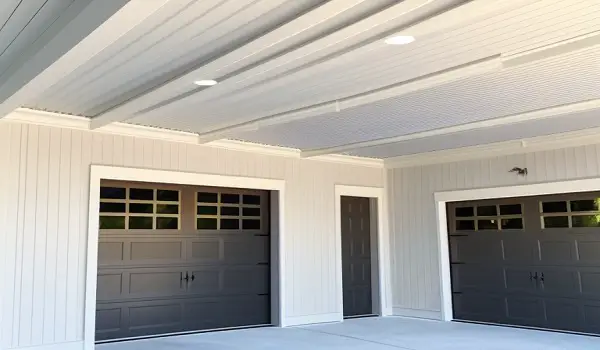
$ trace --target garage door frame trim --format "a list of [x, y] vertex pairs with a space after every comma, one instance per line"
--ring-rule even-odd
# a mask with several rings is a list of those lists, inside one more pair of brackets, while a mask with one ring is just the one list
[[272, 293], [273, 297], [272, 304], [278, 307], [273, 310], [277, 313], [273, 319], [280, 326], [285, 326], [284, 275], [285, 255], [278, 252], [283, 251], [284, 243], [283, 230], [284, 226], [285, 180], [220, 175], [133, 168], [96, 165], [91, 165], [90, 174], [90, 182], [87, 243], [86, 270], [86, 281], [84, 313], [84, 350], [95, 350], [95, 325], [98, 254], [99, 220], [100, 184], [101, 180], [140, 181], [147, 182], [237, 188], [248, 188], [271, 191], [272, 209], [276, 215], [271, 215], [271, 229], [272, 235], [277, 237], [277, 245], [270, 254], [277, 259], [272, 259], [272, 288], [276, 288], [276, 293]]
[[583, 179], [509, 186], [436, 192], [434, 194], [438, 240], [438, 251], [440, 274], [441, 300], [441, 317], [443, 321], [450, 321], [454, 320], [453, 311], [451, 277], [451, 271], [449, 251], [449, 243], [447, 221], [446, 204], [449, 202], [478, 200], [504, 198], [534, 196], [555, 194], [600, 191], [600, 178]]

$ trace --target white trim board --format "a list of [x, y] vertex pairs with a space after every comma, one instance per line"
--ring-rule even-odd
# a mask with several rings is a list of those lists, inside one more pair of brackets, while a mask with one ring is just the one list
[[[90, 119], [83, 117], [51, 112], [41, 111], [25, 108], [20, 108], [3, 118], [0, 122], [7, 121], [66, 128], [103, 133], [179, 142], [244, 152], [301, 159], [301, 151], [297, 149], [277, 146], [265, 145], [235, 140], [219, 140], [208, 143], [199, 143], [199, 135], [192, 133], [125, 123], [112, 123], [97, 129], [90, 129]], [[379, 168], [383, 168], [383, 160], [378, 159], [345, 155], [332, 154], [311, 158], [311, 160]]]
[[505, 141], [495, 143], [429, 152], [388, 158], [384, 159], [384, 167], [388, 169], [419, 166], [463, 161], [510, 155], [553, 150], [571, 147], [576, 147], [600, 143], [600, 127], [536, 137], [520, 140]]
[[343, 320], [342, 256], [341, 249], [342, 249], [341, 208], [341, 196], [351, 196], [371, 198], [377, 200], [377, 244], [378, 260], [372, 262], [377, 264], [378, 268], [378, 286], [379, 296], [373, 300], [378, 300], [380, 304], [375, 306], [379, 310], [380, 316], [387, 316], [392, 315], [390, 282], [391, 278], [390, 272], [389, 231], [387, 223], [387, 200], [384, 188], [366, 187], [357, 186], [335, 185], [335, 228], [336, 250], [336, 262], [338, 299], [339, 321]]
[[434, 198], [436, 210], [440, 273], [441, 305], [441, 312], [442, 320], [447, 321], [453, 320], [453, 313], [451, 279], [448, 233], [447, 228], [447, 223], [446, 202], [465, 201], [485, 199], [518, 197], [564, 193], [588, 192], [600, 190], [600, 178], [586, 179], [543, 183], [501, 187], [461, 190], [434, 193]]
[[[107, 180], [140, 181], [221, 187], [248, 188], [277, 191], [279, 195], [277, 208], [272, 208], [278, 213], [285, 213], [285, 181], [269, 179], [218, 175], [131, 168], [95, 165], [91, 165], [88, 222], [88, 235], [85, 302], [84, 311], [84, 350], [95, 350], [95, 329], [98, 250], [99, 226], [100, 182], [103, 179]], [[273, 294], [272, 303], [279, 311], [278, 316], [279, 326], [287, 326], [288, 322], [285, 318], [285, 299], [283, 274], [280, 273], [276, 281], [271, 281], [278, 286], [278, 292]], [[283, 253], [285, 234], [285, 215], [278, 215], [278, 227], [273, 228], [277, 233], [277, 245], [272, 249]], [[276, 254], [279, 258], [277, 262], [273, 261], [271, 265], [276, 265], [277, 271], [285, 271], [285, 254]]]

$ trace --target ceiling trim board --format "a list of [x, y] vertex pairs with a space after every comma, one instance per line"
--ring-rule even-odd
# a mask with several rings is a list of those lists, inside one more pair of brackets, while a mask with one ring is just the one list
[[[15, 122], [71, 129], [126, 136], [145, 138], [199, 145], [197, 134], [158, 128], [124, 123], [113, 123], [97, 129], [91, 129], [89, 118], [45, 111], [41, 111], [25, 108], [19, 108], [5, 117], [0, 122]], [[202, 146], [267, 155], [300, 159], [300, 149], [258, 144], [235, 140], [218, 140]], [[379, 159], [342, 155], [328, 155], [321, 157], [315, 157], [310, 160], [379, 168], [383, 168], [383, 160]]]
[[[70, 33], [72, 44], [77, 44], [70, 48], [64, 47], [67, 41], [63, 35], [59, 35], [51, 39], [40, 52], [31, 58], [26, 66], [27, 70], [33, 72], [31, 62], [35, 62], [39, 72], [10, 95], [0, 106], [0, 119], [20, 106], [25, 105], [33, 97], [38, 96], [113, 43], [159, 9], [168, 2], [174, 0], [129, 0], [125, 5], [121, 4], [119, 9], [107, 18], [101, 17], [110, 14], [110, 9], [125, 1], [113, 1], [111, 7], [102, 1], [90, 1], [86, 8], [81, 11], [76, 11], [75, 7], [70, 6], [61, 17], [70, 15], [75, 17], [65, 19], [71, 21], [60, 29], [59, 33]], [[45, 51], [50, 51], [58, 57], [52, 64], [45, 68], [41, 67], [42, 56], [52, 56]], [[77, 38], [85, 33], [90, 34], [80, 40]], [[94, 28], [88, 28], [95, 23], [98, 27]], [[22, 82], [27, 80], [23, 77], [18, 76]], [[60, 50], [64, 53], [59, 55]], [[78, 1], [73, 4], [82, 3]]]
[[592, 100], [565, 105], [552, 107], [523, 113], [469, 123], [445, 128], [437, 129], [406, 135], [349, 144], [327, 148], [303, 151], [301, 157], [306, 158], [334, 153], [341, 153], [353, 150], [390, 144], [399, 142], [455, 133], [490, 127], [512, 124], [521, 122], [541, 119], [600, 109], [600, 99]]
[[516, 140], [452, 149], [387, 158], [384, 161], [385, 168], [397, 168], [412, 167], [456, 162], [490, 158], [495, 157], [535, 152], [547, 151], [573, 147], [577, 147], [598, 144], [600, 143], [600, 127], [583, 130], [542, 136], [520, 140]]
[[[200, 142], [207, 142], [221, 138], [225, 138], [231, 134], [296, 121], [328, 113], [339, 112], [351, 108], [357, 107], [424, 89], [430, 88], [461, 79], [491, 72], [501, 69], [501, 58], [499, 54], [490, 57], [412, 80], [408, 82], [404, 82], [365, 93], [296, 110], [262, 118], [204, 133], [200, 133]], [[311, 156], [309, 151], [308, 156], [305, 152], [305, 157]], [[325, 154], [334, 152], [326, 152]]]
[[502, 56], [503, 67], [510, 68], [537, 61], [578, 51], [587, 49], [600, 44], [600, 31], [595, 31], [597, 32], [590, 33], [567, 40], [547, 45], [531, 50], [508, 56]]

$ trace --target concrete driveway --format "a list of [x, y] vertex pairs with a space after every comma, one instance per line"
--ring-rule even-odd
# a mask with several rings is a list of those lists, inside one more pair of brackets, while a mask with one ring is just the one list
[[97, 350], [260, 350], [319, 350], [324, 349], [389, 350], [393, 349], [416, 350], [578, 350], [600, 350], [600, 338], [558, 333], [459, 323], [451, 323], [390, 317], [392, 318], [370, 318], [349, 320], [341, 323], [289, 328], [263, 328], [205, 333], [193, 335], [161, 338], [101, 345], [97, 345]]

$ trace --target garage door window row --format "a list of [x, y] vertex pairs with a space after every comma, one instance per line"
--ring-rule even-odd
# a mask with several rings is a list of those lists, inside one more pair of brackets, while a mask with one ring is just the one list
[[600, 199], [579, 199], [577, 200], [551, 201], [542, 201], [539, 205], [541, 217], [541, 222], [542, 228], [548, 229], [555, 228], [573, 228], [596, 227], [600, 227]]
[[260, 195], [214, 192], [197, 192], [197, 206], [196, 229], [201, 230], [261, 230], [261, 199]]
[[179, 191], [153, 188], [115, 187], [101, 187], [100, 196], [100, 205], [99, 209], [100, 213], [99, 221], [101, 229], [134, 230], [175, 230], [179, 229], [180, 215], [180, 195]]
[[455, 207], [455, 229], [458, 231], [474, 231], [497, 230], [506, 230], [523, 229], [522, 204], [501, 204], [499, 205], [487, 205], [471, 206]]

